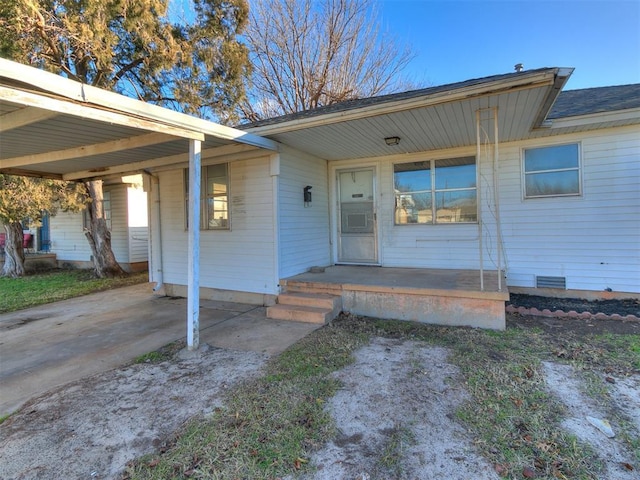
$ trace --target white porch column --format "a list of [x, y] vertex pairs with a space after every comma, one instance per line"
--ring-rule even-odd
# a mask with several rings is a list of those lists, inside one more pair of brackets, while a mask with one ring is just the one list
[[199, 292], [200, 222], [201, 156], [201, 142], [197, 140], [189, 140], [189, 196], [188, 219], [188, 279], [187, 302], [187, 344], [188, 350], [197, 350], [199, 346]]

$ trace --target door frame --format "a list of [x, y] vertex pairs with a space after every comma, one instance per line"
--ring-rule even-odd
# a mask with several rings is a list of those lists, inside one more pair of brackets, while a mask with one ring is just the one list
[[[348, 265], [357, 265], [380, 266], [382, 261], [381, 257], [380, 242], [380, 231], [378, 215], [378, 207], [379, 201], [378, 196], [379, 188], [378, 184], [379, 170], [379, 164], [368, 162], [367, 163], [347, 164], [342, 163], [330, 166], [331, 198], [331, 211], [330, 209], [331, 227], [332, 253], [333, 264]], [[340, 240], [340, 197], [339, 174], [352, 171], [360, 171], [362, 170], [371, 170], [373, 173], [372, 183], [373, 193], [374, 237], [374, 250], [375, 260], [372, 262], [347, 262], [339, 260]]]

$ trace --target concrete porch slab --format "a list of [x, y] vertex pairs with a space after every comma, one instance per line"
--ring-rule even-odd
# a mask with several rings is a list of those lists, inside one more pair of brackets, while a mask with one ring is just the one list
[[356, 314], [388, 319], [409, 320], [432, 324], [455, 326], [468, 326], [501, 330], [505, 328], [505, 302], [510, 297], [504, 280], [499, 286], [497, 271], [483, 271], [483, 289], [480, 280], [480, 271], [473, 270], [398, 268], [366, 266], [330, 266], [321, 271], [304, 273], [280, 281], [287, 292], [312, 292], [342, 295], [343, 311]]

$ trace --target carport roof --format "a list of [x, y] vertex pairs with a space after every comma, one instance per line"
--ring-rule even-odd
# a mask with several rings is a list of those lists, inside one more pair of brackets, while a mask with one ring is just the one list
[[0, 58], [0, 172], [41, 176], [73, 180], [139, 171], [164, 165], [180, 163], [187, 160], [189, 140], [203, 141], [202, 149], [220, 149], [224, 154], [255, 149], [279, 150], [277, 142], [246, 132], [197, 118], [87, 85], [41, 70]]

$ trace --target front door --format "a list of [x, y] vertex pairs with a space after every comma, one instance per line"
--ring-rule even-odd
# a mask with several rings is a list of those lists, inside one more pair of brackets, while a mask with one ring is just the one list
[[51, 244], [50, 235], [50, 221], [49, 213], [45, 211], [42, 216], [41, 225], [38, 229], [38, 251], [43, 251], [47, 252], [50, 251]]
[[337, 175], [338, 189], [339, 220], [338, 225], [338, 263], [346, 263], [370, 264], [378, 262], [376, 231], [375, 198], [375, 168], [363, 168], [351, 170], [340, 170]]

